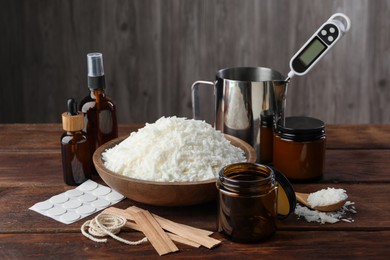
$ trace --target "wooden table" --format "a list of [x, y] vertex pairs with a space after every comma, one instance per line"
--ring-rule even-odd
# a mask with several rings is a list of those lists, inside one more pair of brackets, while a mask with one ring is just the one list
[[[353, 216], [355, 223], [340, 222], [335, 224], [309, 223], [292, 215], [283, 221], [278, 221], [278, 232], [267, 241], [255, 244], [246, 244], [232, 243], [216, 233], [212, 237], [223, 240], [220, 246], [211, 250], [204, 248], [194, 248], [178, 244], [180, 251], [163, 257], [168, 258], [200, 257], [209, 259], [220, 258], [229, 258], [320, 259], [340, 258], [389, 259], [390, 247], [390, 125], [331, 125], [327, 128], [328, 140], [324, 178], [317, 182], [293, 184], [296, 190], [309, 192], [328, 187], [343, 188], [347, 190], [350, 200], [356, 203], [358, 213]], [[63, 184], [59, 139], [62, 132], [60, 124], [13, 124], [0, 126], [0, 259], [42, 258], [59, 259], [72, 257], [72, 259], [87, 258], [160, 258], [149, 243], [136, 246], [128, 246], [111, 239], [105, 244], [95, 243], [82, 236], [80, 232], [80, 225], [97, 214], [69, 225], [62, 224], [28, 209], [31, 205], [72, 188]], [[190, 207], [168, 208], [143, 205], [127, 199], [115, 205], [121, 209], [136, 205], [171, 220], [196, 227], [215, 231], [216, 203]], [[120, 234], [131, 241], [143, 238], [140, 232], [125, 231]], [[120, 135], [126, 135], [142, 125], [120, 125]]]

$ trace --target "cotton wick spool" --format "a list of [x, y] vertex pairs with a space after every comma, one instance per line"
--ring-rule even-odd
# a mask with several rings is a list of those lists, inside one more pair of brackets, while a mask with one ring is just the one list
[[[106, 243], [108, 239], [104, 238], [96, 238], [101, 237], [110, 236], [116, 240], [129, 245], [137, 245], [148, 241], [146, 237], [140, 240], [136, 241], [129, 241], [120, 237], [115, 235], [120, 232], [121, 228], [125, 226], [127, 220], [124, 217], [109, 213], [101, 213], [93, 219], [85, 222], [81, 227], [81, 233], [86, 237], [90, 239], [95, 242], [102, 243]], [[86, 230], [88, 226], [88, 233]]]

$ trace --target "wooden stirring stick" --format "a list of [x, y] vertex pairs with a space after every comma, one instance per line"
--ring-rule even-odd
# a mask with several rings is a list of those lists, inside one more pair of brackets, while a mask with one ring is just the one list
[[149, 212], [144, 210], [138, 212], [133, 215], [135, 222], [140, 228], [156, 250], [160, 256], [173, 252], [180, 250], [176, 246], [168, 236]]
[[[214, 232], [196, 228], [186, 225], [174, 222], [154, 214], [152, 215], [163, 229], [172, 233], [183, 239], [183, 243], [188, 244], [186, 241], [190, 241], [195, 244], [204, 246], [210, 249], [220, 244], [222, 242], [209, 236]], [[136, 207], [129, 207], [128, 209], [124, 210], [115, 207], [111, 207], [104, 210], [104, 212], [120, 215], [131, 221], [134, 221], [134, 213], [139, 212], [137, 211], [143, 210]], [[180, 240], [176, 242], [181, 242]]]
[[[171, 232], [166, 232], [166, 233], [172, 241], [173, 241], [186, 245], [193, 247], [198, 248], [201, 246], [200, 244], [196, 243], [185, 238], [179, 236], [175, 234], [169, 233]], [[142, 232], [142, 231], [136, 223], [129, 221], [126, 222], [125, 226], [134, 230]]]
[[[153, 214], [153, 216], [162, 228], [170, 232], [192, 241], [206, 247], [210, 249], [213, 248], [221, 243], [221, 241], [208, 236], [212, 232], [200, 229], [195, 228], [182, 224], [177, 223], [161, 217], [157, 215]], [[129, 213], [134, 213], [143, 209], [140, 209], [135, 207], [131, 207], [125, 210], [125, 211]]]

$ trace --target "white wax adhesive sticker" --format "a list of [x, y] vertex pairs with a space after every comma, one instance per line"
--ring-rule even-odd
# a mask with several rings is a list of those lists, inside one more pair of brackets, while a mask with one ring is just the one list
[[56, 195], [50, 198], [50, 202], [54, 203], [55, 204], [61, 204], [69, 200], [69, 196], [68, 198], [65, 194], [58, 194], [60, 195]]
[[82, 215], [91, 214], [96, 211], [96, 208], [92, 206], [88, 205], [84, 205], [80, 207], [75, 211], [78, 213]]
[[89, 194], [85, 194], [79, 197], [78, 198], [79, 201], [84, 202], [91, 202], [96, 200], [97, 198], [96, 196]]
[[47, 214], [50, 216], [59, 216], [67, 212], [66, 209], [65, 209], [61, 207], [58, 206], [54, 207], [47, 211]]
[[93, 201], [91, 205], [94, 207], [99, 208], [104, 208], [108, 207], [111, 203], [107, 200], [103, 199], [99, 199], [95, 201]]
[[60, 217], [62, 221], [67, 222], [73, 222], [81, 218], [82, 217], [78, 214], [74, 212], [66, 212], [68, 213], [64, 214]]
[[104, 186], [102, 186], [94, 190], [92, 194], [96, 196], [103, 196], [108, 194], [112, 191], [111, 188]]
[[66, 191], [65, 194], [70, 197], [78, 197], [84, 194], [84, 192], [80, 190], [76, 189], [74, 189], [72, 190]]
[[63, 204], [63, 207], [66, 209], [75, 209], [81, 206], [83, 204], [79, 201], [75, 200], [71, 200]]
[[123, 195], [113, 190], [111, 193], [106, 196], [106, 199], [113, 202], [122, 200], [124, 197]]
[[37, 210], [44, 211], [49, 209], [53, 207], [54, 205], [49, 201], [44, 201], [42, 202], [36, 203], [34, 206]]
[[95, 189], [100, 185], [98, 184], [97, 183], [90, 180], [88, 180], [82, 184], [79, 187], [78, 185], [78, 189], [82, 190], [83, 191], [91, 191]]
[[51, 197], [47, 200], [36, 203], [29, 209], [65, 224], [70, 224], [118, 202], [125, 197], [108, 187], [97, 183], [91, 180], [87, 180], [87, 181], [75, 188]]

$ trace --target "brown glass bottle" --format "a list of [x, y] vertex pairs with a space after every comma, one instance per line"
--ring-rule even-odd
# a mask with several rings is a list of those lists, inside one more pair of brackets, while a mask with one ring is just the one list
[[85, 131], [91, 145], [93, 152], [100, 146], [108, 141], [118, 137], [118, 128], [117, 123], [116, 108], [113, 102], [105, 93], [105, 79], [103, 65], [102, 53], [91, 53], [87, 55], [88, 69], [88, 87], [90, 91], [89, 95], [84, 98], [80, 103], [80, 110], [85, 113]]
[[106, 95], [103, 89], [91, 89], [90, 95], [86, 97], [81, 101], [80, 106], [80, 110], [85, 113], [85, 119], [86, 123], [85, 130], [90, 141], [93, 151], [101, 145], [113, 139], [118, 137], [118, 131], [115, 106], [111, 100]]
[[259, 158], [259, 162], [263, 164], [271, 164], [273, 159], [273, 115], [261, 115], [260, 126], [260, 150], [259, 148], [260, 153], [258, 157]]
[[73, 99], [68, 100], [68, 111], [62, 114], [63, 129], [65, 130], [61, 137], [61, 148], [64, 182], [68, 185], [78, 185], [90, 178], [93, 171], [92, 164], [92, 157], [89, 143], [86, 134], [81, 130], [84, 126], [84, 115], [81, 113], [77, 113], [76, 105]]

